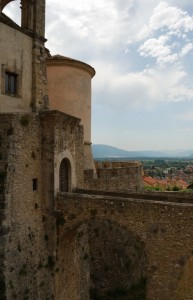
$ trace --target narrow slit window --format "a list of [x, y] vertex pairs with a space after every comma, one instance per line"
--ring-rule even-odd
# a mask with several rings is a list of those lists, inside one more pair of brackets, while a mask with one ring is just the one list
[[38, 189], [38, 182], [37, 178], [34, 178], [32, 181], [32, 187], [33, 191], [34, 191]]
[[11, 95], [17, 95], [17, 75], [13, 73], [5, 72], [5, 93]]

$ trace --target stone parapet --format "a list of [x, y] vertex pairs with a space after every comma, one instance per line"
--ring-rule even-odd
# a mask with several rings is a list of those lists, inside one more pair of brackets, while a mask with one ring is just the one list
[[[102, 191], [98, 190], [91, 189], [93, 190], [83, 189], [75, 189], [74, 192], [82, 194], [97, 195], [101, 195], [115, 197], [121, 197], [126, 198], [139, 199], [157, 201], [169, 202], [178, 203], [186, 203], [193, 204], [193, 193], [175, 192], [127, 192], [115, 191], [113, 192], [101, 190]], [[91, 169], [90, 172], [90, 178], [93, 174], [92, 170]], [[88, 171], [88, 175], [89, 177], [89, 173]]]
[[142, 171], [142, 165], [138, 162], [109, 162], [95, 162], [96, 170], [96, 176], [94, 176], [94, 172], [91, 170], [86, 170], [84, 174], [85, 174], [84, 187], [86, 189], [100, 190], [107, 191], [120, 191], [124, 192], [135, 191], [139, 192], [143, 190]]

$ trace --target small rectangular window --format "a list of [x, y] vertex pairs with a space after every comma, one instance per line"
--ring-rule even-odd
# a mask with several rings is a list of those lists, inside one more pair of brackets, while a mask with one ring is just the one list
[[7, 72], [5, 72], [5, 93], [11, 95], [17, 95], [17, 75], [13, 73]]
[[38, 182], [37, 178], [36, 178], [32, 180], [32, 187], [33, 191], [37, 190], [38, 188]]

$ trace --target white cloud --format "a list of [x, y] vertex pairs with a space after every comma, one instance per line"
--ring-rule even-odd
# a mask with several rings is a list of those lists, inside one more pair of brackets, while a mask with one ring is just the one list
[[188, 54], [193, 48], [193, 44], [191, 43], [186, 44], [184, 47], [183, 47], [181, 51], [180, 56], [182, 56], [182, 57]]
[[171, 47], [166, 43], [170, 40], [169, 36], [165, 35], [161, 35], [158, 39], [154, 38], [148, 40], [143, 44], [142, 44], [138, 50], [141, 56], [146, 57], [150, 56], [157, 59], [158, 64], [161, 65], [165, 64], [166, 63], [173, 63], [178, 60], [178, 55], [175, 53], [172, 54]]
[[[93, 101], [96, 107], [102, 106], [99, 112], [114, 108], [113, 121], [108, 120], [110, 129], [113, 125], [116, 116], [117, 123], [121, 123], [122, 112], [134, 113], [135, 108], [141, 110], [136, 113], [145, 117], [147, 111], [153, 110], [153, 116], [159, 113], [158, 119], [162, 118], [163, 108], [170, 110], [173, 115], [177, 114], [175, 109], [183, 106], [183, 111], [193, 106], [193, 76], [190, 62], [193, 56], [193, 44], [192, 40], [193, 30], [193, 0], [104, 0], [74, 0], [70, 1], [54, 0], [47, 0], [46, 29], [47, 46], [53, 54], [57, 53], [78, 59], [91, 64], [96, 70], [96, 75], [93, 81]], [[145, 123], [150, 130], [148, 134], [149, 138], [147, 145], [151, 147], [152, 140], [157, 148], [160, 143], [161, 135], [163, 144], [167, 134], [161, 131], [152, 136], [152, 121], [146, 116]], [[5, 10], [10, 16], [19, 20], [20, 16], [19, 9], [19, 0], [9, 3]], [[174, 124], [175, 128], [184, 127], [182, 123], [193, 120], [193, 113], [190, 108], [188, 113], [180, 116], [181, 120]], [[147, 138], [141, 126], [138, 131], [140, 143], [145, 144]], [[181, 139], [175, 137], [172, 143], [182, 143], [182, 137], [186, 135], [182, 133]], [[129, 120], [124, 120], [125, 133], [130, 127]], [[97, 120], [101, 118], [96, 109], [93, 113]], [[130, 143], [135, 143], [136, 137], [136, 132], [134, 132], [132, 141], [128, 139]], [[166, 117], [170, 115], [169, 111], [163, 118], [166, 122]], [[167, 137], [167, 144], [171, 142], [171, 137]], [[115, 134], [112, 138], [116, 144]], [[100, 132], [99, 137], [104, 134]], [[180, 101], [184, 103], [174, 103]], [[170, 119], [166, 127], [168, 128]], [[111, 135], [110, 130], [107, 135]], [[131, 130], [129, 134], [133, 135]], [[126, 134], [124, 133], [124, 142]]]
[[167, 2], [161, 1], [158, 5], [154, 10], [153, 14], [150, 19], [148, 23], [149, 24], [145, 24], [139, 33], [138, 36], [139, 39], [143, 39], [147, 38], [151, 35], [156, 31], [161, 29], [163, 30], [167, 30], [168, 33], [172, 35], [176, 35], [193, 31], [193, 18], [186, 12], [181, 9], [174, 6], [169, 6]]
[[[105, 52], [109, 52], [107, 57], [119, 50], [128, 53], [131, 45], [140, 39], [148, 38], [140, 48], [139, 53], [144, 57], [154, 57], [158, 64], [162, 65], [175, 62], [181, 57], [185, 56], [191, 49], [187, 47], [183, 49], [183, 45], [176, 47], [169, 45], [169, 36], [174, 35], [181, 35], [181, 37], [187, 44], [191, 44], [187, 35], [189, 31], [193, 30], [193, 18], [180, 8], [170, 5], [166, 1], [152, 0], [122, 0], [121, 3], [116, 0], [91, 0], [93, 1], [83, 0], [64, 1], [58, 0], [49, 0], [47, 3], [47, 12], [46, 35], [48, 39], [47, 47], [49, 47], [52, 53], [58, 53], [79, 58], [89, 57], [92, 52], [93, 56], [97, 54], [102, 56]], [[13, 16], [15, 9], [19, 7], [17, 1], [7, 6], [7, 10]], [[160, 37], [154, 36], [158, 30], [164, 30]], [[148, 6], [148, 10], [143, 8]]]
[[181, 58], [185, 56], [193, 49], [193, 45], [190, 41], [188, 34], [189, 32], [193, 32], [193, 18], [186, 12], [178, 8], [173, 6], [169, 6], [167, 2], [161, 1], [155, 8], [151, 17], [150, 18], [148, 23], [144, 25], [137, 36], [138, 40], [146, 40], [138, 49], [139, 54], [143, 57], [151, 57], [156, 59], [157, 64], [163, 67], [169, 63], [179, 62]]
[[187, 100], [193, 100], [193, 89], [190, 88], [182, 84], [181, 84], [177, 86], [175, 86], [170, 88], [170, 94], [168, 94], [168, 100], [170, 101], [179, 102]]
[[[95, 102], [104, 105], [118, 109], [129, 109], [129, 107], [141, 108], [147, 110], [152, 109], [155, 105], [159, 105], [160, 102], [171, 102], [188, 101], [193, 100], [193, 87], [187, 85], [186, 81], [187, 79], [187, 73], [175, 67], [166, 69], [146, 69], [141, 72], [135, 72], [124, 74], [119, 73], [112, 65], [106, 66], [104, 64], [101, 74], [99, 73], [94, 82], [95, 90], [94, 96]], [[101, 68], [99, 65], [98, 67], [99, 71]]]
[[[112, 0], [105, 0], [107, 1], [99, 0], [88, 1], [86, 0], [76, 0], [64, 2], [60, 0], [50, 0], [48, 3], [48, 7], [49, 11], [54, 11], [57, 13], [57, 17], [59, 24], [63, 30], [62, 31], [66, 32], [70, 31], [78, 41], [82, 37], [89, 37], [89, 41], [90, 40], [101, 45], [110, 45], [115, 42], [120, 42], [125, 34], [125, 28], [128, 28], [127, 24], [129, 19], [130, 10], [133, 5], [133, 0], [122, 0], [122, 6], [116, 1]], [[48, 17], [47, 26], [47, 33], [50, 37], [53, 33], [53, 27], [51, 21], [50, 23]], [[124, 12], [122, 8], [124, 6]]]

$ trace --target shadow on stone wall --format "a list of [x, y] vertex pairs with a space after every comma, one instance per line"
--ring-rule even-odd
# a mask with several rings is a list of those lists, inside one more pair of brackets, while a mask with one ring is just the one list
[[130, 299], [134, 300], [137, 299], [144, 300], [146, 293], [146, 263], [145, 246], [144, 244], [137, 235], [122, 228], [113, 223], [109, 220], [106, 221], [102, 220], [95, 220], [88, 223], [88, 228], [90, 252], [90, 269], [91, 283], [90, 298], [93, 300], [105, 300], [117, 299], [121, 300]]
[[178, 286], [177, 291], [177, 299], [180, 300], [187, 300], [191, 299], [189, 295], [193, 295], [193, 256], [189, 258], [189, 260], [185, 263], [184, 259], [180, 261], [180, 264], [185, 266], [184, 267], [183, 272], [182, 272], [180, 277]]

